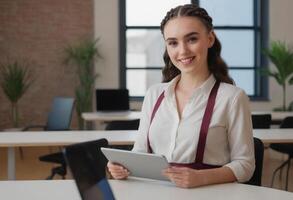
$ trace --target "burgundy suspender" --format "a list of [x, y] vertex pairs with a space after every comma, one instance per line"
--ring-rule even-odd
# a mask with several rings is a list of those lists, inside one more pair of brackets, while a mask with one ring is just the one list
[[[163, 91], [157, 100], [157, 101], [153, 109], [151, 117], [150, 124], [150, 126], [156, 113], [161, 103], [164, 98], [164, 91]], [[147, 141], [148, 153], [153, 153], [150, 143], [149, 138], [149, 130], [147, 136]]]
[[206, 139], [210, 123], [213, 112], [214, 104], [215, 106], [215, 101], [217, 93], [219, 86], [219, 82], [217, 81], [213, 87], [210, 93], [209, 97], [205, 111], [202, 122], [200, 132], [197, 149], [195, 163], [202, 163], [203, 161], [204, 152], [206, 143]]
[[[200, 132], [197, 149], [195, 161], [195, 163], [199, 164], [203, 162], [204, 151], [205, 149], [206, 139], [211, 119], [213, 112], [213, 110], [217, 93], [220, 83], [218, 80], [214, 85], [210, 93], [205, 111], [202, 122]], [[152, 112], [150, 123], [151, 124], [156, 113], [164, 97], [164, 92], [162, 92], [162, 93], [157, 100]], [[147, 141], [148, 153], [153, 153], [152, 149], [150, 145], [149, 137], [149, 133], [148, 131], [147, 137]]]

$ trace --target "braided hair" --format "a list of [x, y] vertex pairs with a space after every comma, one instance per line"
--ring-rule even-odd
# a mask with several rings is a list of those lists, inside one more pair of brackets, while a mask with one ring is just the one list
[[[212, 18], [210, 17], [205, 9], [201, 8], [194, 4], [187, 4], [185, 5], [178, 6], [170, 10], [162, 21], [160, 27], [162, 35], [164, 33], [164, 29], [167, 22], [172, 19], [178, 17], [182, 17], [186, 16], [195, 17], [201, 21], [209, 32], [213, 30]], [[232, 84], [234, 83], [233, 79], [229, 76], [228, 72], [228, 68], [226, 64], [220, 55], [221, 51], [221, 45], [217, 37], [215, 35], [215, 40], [213, 46], [208, 49], [208, 68], [211, 73], [215, 76], [216, 80], [227, 83]], [[163, 82], [168, 82], [181, 73], [179, 69], [172, 63], [170, 58], [166, 49], [163, 56], [165, 66], [162, 71], [163, 75]]]

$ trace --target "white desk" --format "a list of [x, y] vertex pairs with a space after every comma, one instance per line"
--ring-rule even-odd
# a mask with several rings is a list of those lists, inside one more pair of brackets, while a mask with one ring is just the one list
[[137, 131], [52, 131], [48, 132], [40, 131], [34, 132], [0, 132], [0, 147], [8, 147], [8, 160], [7, 164], [8, 168], [8, 180], [15, 180], [15, 154], [14, 147], [39, 146], [60, 146], [67, 145], [80, 142], [96, 140], [102, 138], [106, 138], [111, 145], [128, 145], [134, 143]]
[[82, 117], [84, 120], [84, 126], [87, 128], [91, 127], [90, 124], [95, 121], [105, 122], [112, 121], [126, 121], [140, 119], [141, 113], [140, 111], [127, 111], [123, 112], [94, 112], [82, 113]]
[[115, 121], [119, 120], [120, 121], [124, 121], [131, 120], [140, 119], [140, 111], [128, 111], [124, 112], [96, 112], [82, 113], [82, 118], [86, 121]]
[[[14, 147], [37, 146], [61, 146], [81, 142], [94, 140], [102, 138], [106, 138], [110, 144], [115, 145], [126, 145], [133, 144], [137, 135], [137, 131], [129, 130], [123, 131], [58, 131], [46, 132], [42, 131], [30, 132], [0, 132], [0, 147], [8, 147], [8, 179], [13, 180], [15, 179], [15, 156]], [[260, 139], [265, 143], [293, 143], [293, 129], [255, 129], [253, 132], [254, 136]]]
[[[186, 189], [179, 188], [169, 184], [155, 181], [130, 179], [121, 181], [115, 180], [110, 180], [110, 184], [114, 193], [116, 199], [121, 200], [146, 200], [153, 199], [168, 200], [172, 199], [177, 200], [177, 199], [192, 200], [196, 199], [203, 200], [208, 200], [212, 199], [221, 200], [259, 200], [263, 199], [268, 200], [293, 200], [293, 193], [269, 188], [253, 186], [235, 183], [223, 184], [201, 187], [200, 188]], [[47, 200], [81, 200], [76, 187], [72, 180], [53, 180], [49, 181], [0, 181], [0, 199], [19, 200], [40, 200], [38, 199]]]
[[293, 112], [282, 112], [266, 111], [254, 111], [251, 113], [255, 115], [266, 114], [271, 114], [272, 120], [274, 122], [279, 122], [279, 123], [285, 118], [291, 116], [293, 116]]
[[262, 142], [266, 144], [275, 143], [293, 143], [293, 129], [254, 129], [253, 132], [253, 136], [258, 138], [262, 140]]

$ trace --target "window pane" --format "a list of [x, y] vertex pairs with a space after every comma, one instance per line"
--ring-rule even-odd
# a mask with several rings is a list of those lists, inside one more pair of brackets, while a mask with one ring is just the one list
[[126, 67], [164, 67], [163, 54], [165, 50], [165, 46], [163, 38], [161, 32], [158, 30], [146, 30], [128, 29], [126, 33], [127, 44]]
[[127, 87], [131, 96], [145, 96], [145, 94], [148, 88], [153, 84], [162, 82], [162, 75], [161, 70], [130, 70], [130, 68], [127, 72], [126, 76], [127, 78]]
[[188, 0], [135, 0], [126, 0], [126, 26], [160, 26], [161, 21], [168, 11], [172, 8], [178, 5], [183, 4], [189, 3], [192, 1]]
[[254, 86], [254, 70], [238, 70], [230, 69], [229, 72], [230, 75], [234, 80], [236, 84], [236, 86], [241, 88], [244, 89], [247, 95], [255, 95]]
[[214, 26], [231, 26], [235, 25], [240, 26], [253, 26], [253, 0], [200, 0], [200, 6], [206, 9], [210, 16], [213, 18], [213, 22]]
[[215, 30], [216, 34], [220, 41], [222, 45], [222, 54], [221, 54], [228, 66], [253, 67], [254, 65], [254, 32], [249, 30]]

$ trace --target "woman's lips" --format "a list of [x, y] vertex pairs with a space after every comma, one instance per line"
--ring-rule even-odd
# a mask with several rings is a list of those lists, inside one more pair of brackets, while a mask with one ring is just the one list
[[179, 59], [179, 61], [185, 65], [192, 63], [192, 61], [193, 61], [195, 57], [193, 56], [194, 57], [182, 58], [184, 59]]

